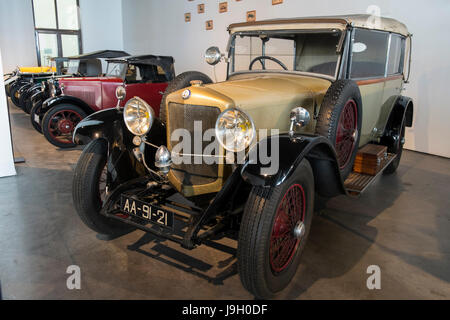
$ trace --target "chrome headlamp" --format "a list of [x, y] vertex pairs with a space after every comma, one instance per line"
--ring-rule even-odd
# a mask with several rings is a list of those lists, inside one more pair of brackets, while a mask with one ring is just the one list
[[139, 97], [134, 97], [127, 102], [125, 106], [123, 111], [123, 115], [124, 121], [127, 127], [130, 132], [137, 136], [141, 136], [147, 134], [150, 130], [153, 124], [155, 117], [155, 113], [152, 107]]
[[220, 114], [216, 122], [215, 130], [216, 136], [220, 144], [227, 150], [231, 152], [239, 152], [244, 150], [249, 147], [255, 138], [256, 130], [252, 119], [243, 111], [236, 108], [230, 108]]

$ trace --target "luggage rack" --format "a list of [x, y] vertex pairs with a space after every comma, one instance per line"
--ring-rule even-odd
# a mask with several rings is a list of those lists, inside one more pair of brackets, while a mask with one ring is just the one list
[[348, 194], [354, 196], [358, 196], [366, 190], [384, 171], [392, 161], [396, 158], [396, 154], [388, 153], [382, 169], [375, 175], [370, 175], [361, 173], [353, 172], [349, 175], [347, 179], [345, 180], [344, 185]]

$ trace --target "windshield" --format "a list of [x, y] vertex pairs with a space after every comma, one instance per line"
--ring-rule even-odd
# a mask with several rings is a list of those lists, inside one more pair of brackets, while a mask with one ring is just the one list
[[70, 60], [69, 59], [68, 64], [67, 74], [71, 75], [73, 74], [77, 74], [79, 69], [80, 61], [81, 60]]
[[230, 48], [231, 54], [231, 62], [230, 73], [258, 71], [264, 70], [277, 71], [295, 71], [317, 73], [335, 77], [339, 56], [337, 49], [342, 33], [343, 32], [335, 30], [319, 31], [302, 31], [271, 31], [243, 32], [233, 35]]
[[115, 77], [124, 79], [126, 74], [127, 68], [127, 63], [123, 62], [109, 62], [107, 66], [107, 70], [106, 75], [108, 77]]

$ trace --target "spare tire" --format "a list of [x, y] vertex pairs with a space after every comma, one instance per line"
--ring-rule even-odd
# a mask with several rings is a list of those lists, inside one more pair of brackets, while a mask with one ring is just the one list
[[166, 110], [166, 100], [167, 96], [173, 92], [177, 91], [190, 86], [190, 82], [194, 80], [201, 80], [203, 83], [208, 84], [213, 82], [208, 76], [200, 72], [194, 71], [188, 71], [181, 74], [175, 77], [175, 79], [170, 82], [164, 93], [162, 97], [160, 108], [160, 120], [164, 123], [166, 123], [166, 117], [167, 119]]
[[325, 95], [320, 109], [316, 129], [316, 133], [329, 139], [335, 149], [342, 178], [345, 180], [352, 171], [354, 162], [358, 149], [360, 139], [362, 119], [362, 103], [360, 91], [358, 86], [353, 80], [336, 80], [330, 87]]

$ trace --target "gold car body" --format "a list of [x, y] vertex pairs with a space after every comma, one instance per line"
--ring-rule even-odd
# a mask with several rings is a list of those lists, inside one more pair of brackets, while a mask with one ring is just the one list
[[[168, 96], [166, 105], [168, 148], [172, 148], [170, 139], [171, 132], [178, 127], [173, 124], [174, 120], [171, 116], [173, 105], [184, 106], [189, 109], [198, 106], [216, 108], [216, 115], [229, 108], [238, 108], [246, 112], [253, 120], [256, 130], [263, 129], [278, 129], [280, 133], [286, 133], [289, 129], [289, 114], [292, 109], [300, 106], [308, 110], [311, 115], [311, 122], [306, 126], [300, 129], [298, 133], [315, 134], [316, 120], [324, 96], [331, 84], [337, 77], [333, 78], [327, 76], [302, 72], [270, 72], [252, 72], [232, 74], [226, 81], [212, 84], [194, 85], [189, 88], [191, 93], [188, 99], [181, 97], [184, 90], [176, 91]], [[359, 86], [362, 98], [363, 111], [360, 146], [380, 138], [395, 102], [393, 98], [401, 94], [404, 78], [402, 74], [364, 79], [354, 79]], [[374, 19], [372, 24], [371, 16], [365, 15], [323, 17], [261, 21], [234, 24], [229, 27], [230, 34], [243, 31], [265, 30], [308, 29], [326, 29], [335, 28], [344, 31], [350, 26], [363, 28], [380, 30], [400, 34], [409, 40], [409, 34], [405, 26], [396, 20], [385, 18]], [[216, 192], [220, 191], [226, 178], [230, 171], [227, 165], [219, 165], [217, 169], [217, 179], [203, 184], [187, 184], [171, 170], [169, 174], [169, 180], [176, 189], [186, 197]], [[224, 151], [221, 147], [219, 158], [224, 155]], [[406, 49], [409, 53], [409, 42]]]

